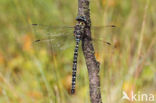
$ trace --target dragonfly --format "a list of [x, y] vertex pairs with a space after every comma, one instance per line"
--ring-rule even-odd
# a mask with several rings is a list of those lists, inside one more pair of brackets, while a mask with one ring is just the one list
[[[57, 27], [51, 27], [47, 25], [37, 24], [33, 24], [31, 25], [36, 27], [37, 26], [46, 27], [51, 29], [55, 29], [55, 30], [59, 28], [60, 29], [71, 29], [73, 31], [74, 35], [75, 42], [75, 46], [73, 58], [72, 74], [71, 94], [74, 94], [75, 92], [76, 81], [77, 65], [78, 53], [80, 41], [84, 38], [85, 38], [89, 37], [85, 34], [85, 30], [87, 27], [87, 21], [85, 17], [83, 16], [77, 16], [76, 19], [77, 22], [75, 26], [71, 26]], [[53, 41], [54, 39], [55, 43], [54, 41], [54, 46], [58, 47], [62, 47], [57, 43], [57, 41], [61, 41], [62, 40], [57, 38], [62, 37], [66, 36], [64, 37], [66, 37], [67, 34], [68, 38], [70, 36], [71, 38], [71, 35], [68, 35], [71, 33], [66, 33], [68, 34], [64, 33], [56, 34], [56, 36], [53, 32], [53, 35], [49, 38], [38, 39], [34, 41], [34, 43], [38, 43], [39, 42], [52, 40]], [[100, 27], [96, 26], [98, 27], [94, 26], [92, 27], [93, 29], [106, 27], [111, 27], [113, 28], [117, 26], [113, 25], [109, 25], [107, 26], [102, 26]], [[110, 45], [112, 44], [106, 41], [101, 41], [108, 45]], [[93, 40], [95, 40], [97, 39], [90, 38], [91, 42]], [[48, 31], [49, 35], [51, 34]], [[74, 28], [74, 32], [73, 30]]]

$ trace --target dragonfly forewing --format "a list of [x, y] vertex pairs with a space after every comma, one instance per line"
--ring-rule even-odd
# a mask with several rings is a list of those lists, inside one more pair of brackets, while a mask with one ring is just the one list
[[74, 44], [74, 39], [73, 30], [68, 31], [70, 30], [66, 31], [62, 31], [62, 33], [60, 32], [53, 32], [55, 33], [50, 32], [52, 33], [42, 32], [37, 31], [35, 32], [36, 36], [36, 40], [34, 40], [33, 45], [40, 45], [40, 47], [46, 47], [46, 45], [52, 46], [50, 48], [52, 47], [54, 50], [64, 50], [68, 48], [73, 46]]

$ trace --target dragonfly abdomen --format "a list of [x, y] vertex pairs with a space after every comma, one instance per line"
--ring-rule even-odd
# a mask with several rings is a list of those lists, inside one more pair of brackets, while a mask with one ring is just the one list
[[76, 79], [77, 65], [78, 51], [80, 39], [78, 40], [76, 40], [76, 44], [74, 52], [73, 66], [72, 71], [72, 84], [71, 93], [74, 94], [75, 92]]

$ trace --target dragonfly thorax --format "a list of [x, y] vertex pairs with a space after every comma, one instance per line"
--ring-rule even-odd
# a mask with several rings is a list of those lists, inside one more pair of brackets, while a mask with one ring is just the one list
[[76, 40], [80, 39], [81, 40], [84, 34], [85, 28], [85, 23], [81, 21], [77, 21], [79, 22], [75, 25], [74, 35], [75, 33], [75, 38]]

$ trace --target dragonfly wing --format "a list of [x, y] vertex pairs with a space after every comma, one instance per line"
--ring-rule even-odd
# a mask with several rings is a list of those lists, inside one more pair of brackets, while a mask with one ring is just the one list
[[102, 37], [99, 36], [97, 37], [92, 37], [92, 42], [94, 46], [96, 52], [97, 51], [103, 52], [101, 51], [106, 50], [107, 52], [108, 48], [113, 49], [114, 49], [114, 43], [113, 45], [112, 40], [111, 40], [106, 37], [104, 37], [100, 36]]
[[115, 33], [116, 29], [115, 30], [116, 26], [114, 25], [108, 25], [104, 26], [93, 26], [92, 33], [92, 37], [93, 41], [97, 46], [97, 43], [99, 47], [99, 45], [103, 46], [107, 46], [105, 45], [109, 46], [113, 46], [113, 45], [110, 41], [110, 40], [114, 35], [115, 37]]
[[37, 27], [52, 28], [66, 28], [64, 29], [70, 28], [74, 28], [74, 26], [56, 26], [50, 25], [38, 24], [32, 24], [32, 26]]
[[60, 30], [52, 28], [53, 30], [49, 32], [49, 31], [43, 29], [37, 28], [36, 27], [34, 31], [36, 40], [34, 40], [33, 45], [40, 45], [40, 47], [47, 47], [48, 44], [49, 46], [49, 48], [53, 48], [53, 50], [62, 50], [67, 48], [71, 46], [73, 45], [70, 45], [74, 43], [72, 43], [74, 40], [73, 29], [69, 29], [67, 30], [60, 29]]
[[116, 28], [118, 26], [114, 25], [107, 25], [103, 26], [92, 26], [92, 29], [105, 29], [112, 28]]
[[54, 33], [52, 34], [56, 33], [60, 33], [61, 31], [61, 33], [73, 30], [74, 28], [74, 26], [54, 26], [50, 25], [36, 24], [32, 24], [32, 26], [35, 31], [42, 32], [46, 32], [47, 34]]
[[74, 46], [75, 42], [74, 44], [74, 36], [72, 35], [68, 35], [70, 36], [65, 36], [59, 37], [61, 36], [57, 37], [50, 37], [50, 36], [46, 38], [42, 38], [37, 40], [33, 42], [33, 45], [38, 46], [41, 48], [45, 48], [49, 50], [52, 49], [52, 51], [58, 51], [59, 50], [60, 51], [65, 50], [73, 46]]

